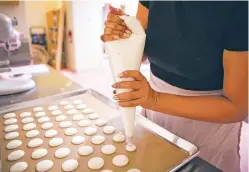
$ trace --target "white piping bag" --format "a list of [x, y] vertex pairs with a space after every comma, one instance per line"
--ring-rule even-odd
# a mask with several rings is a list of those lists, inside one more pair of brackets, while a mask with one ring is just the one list
[[[130, 38], [111, 41], [105, 43], [105, 50], [108, 56], [112, 72], [113, 77], [115, 82], [126, 81], [130, 81], [135, 79], [132, 78], [119, 78], [118, 75], [123, 72], [127, 70], [135, 70], [139, 71], [140, 69], [143, 54], [144, 50], [146, 35], [144, 30], [142, 26], [139, 21], [135, 17], [127, 16], [120, 16], [121, 19], [123, 19], [126, 25], [132, 32]], [[121, 114], [127, 142], [132, 143], [133, 142], [134, 126], [135, 119], [136, 109], [135, 107], [123, 108], [125, 107], [119, 107], [120, 114]], [[132, 90], [126, 89], [116, 89], [117, 93], [127, 92]]]

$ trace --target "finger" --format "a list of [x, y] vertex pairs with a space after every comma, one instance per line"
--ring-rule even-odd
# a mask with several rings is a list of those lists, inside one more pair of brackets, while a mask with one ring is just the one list
[[126, 71], [125, 71], [118, 75], [120, 76], [117, 77], [124, 78], [131, 77], [138, 81], [140, 81], [144, 79], [144, 76], [138, 71], [132, 70], [128, 70]]
[[105, 27], [104, 32], [104, 34], [109, 35], [119, 35], [121, 38], [124, 34], [124, 33], [120, 31], [114, 30], [111, 28], [109, 28]]
[[128, 89], [134, 89], [136, 90], [141, 88], [142, 86], [141, 82], [139, 81], [120, 81], [122, 82], [118, 82], [112, 85], [113, 88], [117, 88]]
[[123, 20], [117, 15], [110, 13], [108, 13], [107, 17], [107, 21], [109, 21], [117, 23], [117, 24], [125, 26], [124, 20]]
[[114, 99], [120, 101], [124, 101], [135, 100], [140, 98], [144, 95], [141, 95], [140, 91], [129, 91], [131, 92], [127, 92], [121, 93], [117, 95], [113, 96]]
[[101, 35], [101, 40], [104, 42], [106, 42], [120, 39], [121, 38], [117, 35]]
[[121, 25], [114, 22], [106, 21], [105, 23], [105, 27], [110, 28], [114, 30], [120, 31], [124, 33], [127, 29], [126, 26]]
[[118, 15], [127, 15], [120, 9], [115, 8], [110, 5], [109, 4], [109, 9], [111, 13]]
[[123, 101], [118, 102], [119, 106], [124, 107], [132, 107], [139, 106], [141, 102], [141, 99], [135, 99], [137, 100]]

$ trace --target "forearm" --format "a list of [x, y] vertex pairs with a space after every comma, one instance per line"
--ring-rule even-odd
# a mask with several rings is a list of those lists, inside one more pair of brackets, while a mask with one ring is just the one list
[[[237, 122], [243, 120], [241, 116], [236, 109], [236, 108], [229, 100], [224, 97], [220, 96], [191, 97], [181, 96], [161, 93], [157, 93], [157, 98], [156, 103], [149, 108], [149, 109], [160, 112], [175, 116], [191, 119], [210, 122], [224, 123], [228, 123]], [[153, 100], [155, 102], [155, 95]]]

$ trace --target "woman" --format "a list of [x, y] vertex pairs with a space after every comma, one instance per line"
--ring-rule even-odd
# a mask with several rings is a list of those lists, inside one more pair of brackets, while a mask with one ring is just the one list
[[[248, 74], [248, 25], [247, 21], [248, 7], [247, 2], [194, 2], [174, 1], [164, 2], [151, 1], [149, 2], [144, 1], [139, 3], [137, 17], [146, 31], [147, 36], [146, 43], [145, 52], [150, 62], [151, 68], [150, 84], [139, 71], [125, 71], [118, 76], [121, 77], [133, 77], [135, 81], [118, 82], [113, 85], [114, 88], [125, 88], [134, 89], [131, 92], [114, 95], [114, 99], [118, 101], [120, 106], [126, 107], [141, 106], [146, 110], [144, 116], [170, 131], [198, 145], [201, 150], [200, 156], [225, 172], [240, 172], [238, 148], [241, 123], [247, 116]], [[104, 42], [120, 39], [127, 38], [131, 33], [119, 16], [125, 14], [121, 11], [110, 7], [111, 14], [109, 12], [105, 26], [105, 31], [101, 38]]]

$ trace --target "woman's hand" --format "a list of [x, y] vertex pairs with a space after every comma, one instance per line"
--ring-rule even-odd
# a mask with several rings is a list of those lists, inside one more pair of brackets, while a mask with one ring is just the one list
[[118, 76], [121, 78], [134, 78], [134, 81], [124, 81], [113, 84], [113, 88], [118, 89], [132, 89], [133, 91], [116, 94], [116, 91], [114, 91], [114, 96], [113, 98], [118, 101], [119, 105], [123, 107], [128, 107], [141, 106], [144, 108], [150, 109], [156, 104], [157, 98], [157, 93], [150, 86], [146, 78], [138, 71], [125, 71]]
[[105, 22], [104, 34], [102, 35], [101, 36], [101, 40], [104, 42], [116, 40], [122, 38], [127, 38], [131, 35], [131, 31], [127, 28], [124, 22], [119, 16], [126, 15], [122, 10], [114, 8], [111, 6], [109, 6], [110, 13], [109, 11], [107, 18], [107, 19]]

